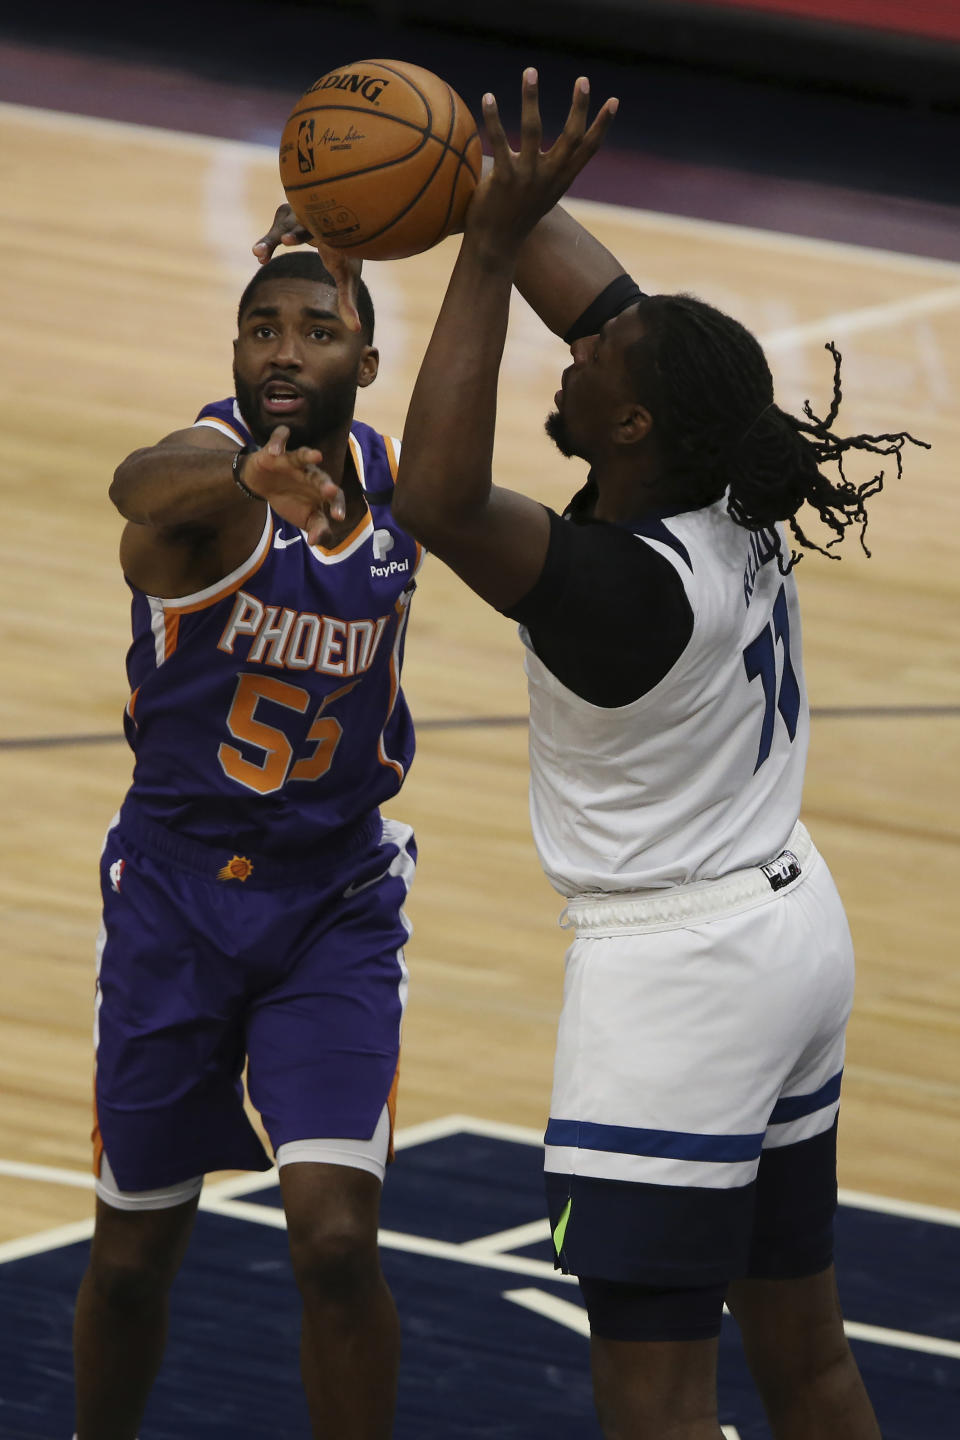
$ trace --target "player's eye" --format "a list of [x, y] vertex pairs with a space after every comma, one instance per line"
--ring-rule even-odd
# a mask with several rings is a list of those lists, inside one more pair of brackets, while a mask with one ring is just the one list
[[322, 327], [313, 327], [309, 333], [312, 339], [324, 341], [332, 338], [332, 332]]
[[271, 338], [275, 333], [272, 327], [264, 324], [256, 326], [253, 331], [254, 338], [263, 340]]

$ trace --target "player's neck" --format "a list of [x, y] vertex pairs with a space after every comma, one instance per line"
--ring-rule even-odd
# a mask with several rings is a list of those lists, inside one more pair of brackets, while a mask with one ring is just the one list
[[598, 495], [593, 514], [594, 518], [612, 523], [625, 523], [662, 510], [667, 503], [667, 498], [655, 464], [643, 462], [639, 463], [634, 459], [629, 463], [594, 466], [590, 473], [597, 485]]

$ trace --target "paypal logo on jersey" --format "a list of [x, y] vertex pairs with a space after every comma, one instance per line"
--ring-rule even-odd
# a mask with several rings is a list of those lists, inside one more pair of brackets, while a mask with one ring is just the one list
[[381, 564], [374, 564], [370, 566], [370, 573], [373, 578], [386, 578], [391, 575], [408, 571], [410, 567], [410, 559], [386, 561], [386, 556], [395, 544], [395, 538], [388, 529], [377, 529], [373, 535], [373, 548], [375, 559]]

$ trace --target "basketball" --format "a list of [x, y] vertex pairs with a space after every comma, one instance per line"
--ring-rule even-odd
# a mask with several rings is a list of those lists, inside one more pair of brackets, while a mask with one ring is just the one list
[[402, 258], [425, 251], [461, 226], [466, 209], [480, 175], [482, 148], [473, 117], [463, 101], [444, 80], [426, 69], [395, 60], [366, 60], [340, 67], [317, 80], [295, 105], [284, 127], [279, 154], [281, 182], [298, 220], [323, 242], [358, 257], [377, 260]]

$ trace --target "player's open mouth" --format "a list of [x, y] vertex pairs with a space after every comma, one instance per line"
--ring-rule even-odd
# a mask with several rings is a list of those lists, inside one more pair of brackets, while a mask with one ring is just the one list
[[272, 381], [267, 383], [262, 392], [262, 402], [264, 410], [271, 415], [286, 415], [294, 412], [304, 405], [304, 397], [295, 387], [288, 383]]

